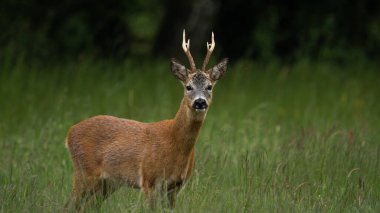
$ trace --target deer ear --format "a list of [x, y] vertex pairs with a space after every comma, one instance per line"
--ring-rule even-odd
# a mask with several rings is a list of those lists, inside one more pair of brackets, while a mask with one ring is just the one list
[[176, 59], [172, 58], [171, 61], [171, 71], [176, 78], [182, 81], [185, 81], [187, 79], [188, 75], [187, 68], [178, 62]]
[[227, 69], [228, 58], [226, 58], [224, 59], [212, 68], [207, 71], [209, 74], [211, 80], [216, 81], [220, 79], [223, 76]]

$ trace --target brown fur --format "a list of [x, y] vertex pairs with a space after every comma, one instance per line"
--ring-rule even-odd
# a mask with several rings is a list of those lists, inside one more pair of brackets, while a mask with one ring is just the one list
[[85, 120], [71, 127], [67, 139], [67, 145], [73, 163], [74, 175], [72, 194], [73, 201], [78, 208], [82, 199], [86, 194], [95, 195], [104, 188], [100, 187], [103, 179], [109, 180], [112, 185], [119, 183], [126, 183], [134, 187], [141, 188], [149, 201], [153, 204], [155, 194], [158, 186], [166, 185], [169, 195], [170, 205], [174, 205], [175, 194], [183, 184], [190, 177], [194, 164], [194, 146], [205, 116], [205, 112], [199, 113], [189, 108], [184, 98], [175, 119], [151, 123], [145, 123], [109, 116], [96, 116]]

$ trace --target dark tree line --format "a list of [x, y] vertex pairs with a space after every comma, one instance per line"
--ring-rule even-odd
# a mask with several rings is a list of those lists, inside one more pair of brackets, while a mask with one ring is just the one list
[[8, 53], [25, 55], [43, 59], [52, 58], [79, 57], [89, 55], [97, 57], [121, 58], [140, 55], [168, 57], [180, 53], [181, 32], [185, 27], [191, 39], [191, 48], [197, 57], [203, 57], [205, 50], [205, 42], [209, 40], [211, 31], [215, 31], [218, 48], [217, 53], [234, 58], [243, 57], [257, 59], [274, 57], [286, 60], [290, 60], [300, 57], [318, 58], [323, 57], [339, 58], [351, 53], [359, 52], [369, 58], [377, 58], [380, 53], [380, 3], [376, 0], [323, 0], [315, 1], [293, 0], [258, 0], [254, 1], [244, 0], [195, 0], [191, 1], [181, 0], [148, 1], [138, 0], [125, 1], [121, 0], [112, 0], [97, 2], [86, 0], [79, 1], [67, 0], [56, 1], [40, 0], [2, 0], [0, 4], [0, 26], [2, 30], [0, 37], [1, 56]]

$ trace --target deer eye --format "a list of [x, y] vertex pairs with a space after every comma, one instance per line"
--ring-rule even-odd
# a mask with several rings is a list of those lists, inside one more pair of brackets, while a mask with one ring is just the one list
[[193, 87], [189, 85], [187, 87], [186, 85], [186, 90], [189, 91], [193, 90]]
[[212, 91], [212, 85], [208, 85], [206, 89], [210, 91], [211, 89]]

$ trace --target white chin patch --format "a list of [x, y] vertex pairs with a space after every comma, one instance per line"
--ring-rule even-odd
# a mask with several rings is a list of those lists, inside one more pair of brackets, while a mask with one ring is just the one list
[[195, 109], [196, 112], [205, 112], [207, 110], [205, 109]]

